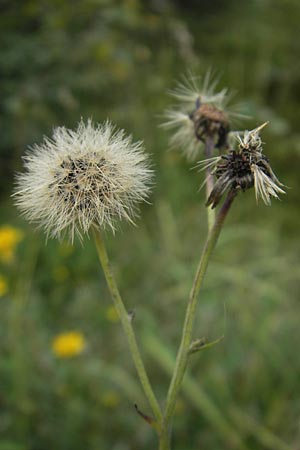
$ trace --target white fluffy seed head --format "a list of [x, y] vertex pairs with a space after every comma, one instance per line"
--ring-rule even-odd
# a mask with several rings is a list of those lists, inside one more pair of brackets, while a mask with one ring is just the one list
[[181, 81], [174, 90], [170, 91], [170, 95], [175, 99], [176, 103], [173, 108], [167, 109], [164, 115], [165, 121], [162, 126], [168, 129], [174, 130], [169, 140], [171, 148], [180, 148], [188, 160], [195, 160], [199, 154], [201, 147], [199, 140], [196, 136], [194, 124], [191, 115], [197, 106], [198, 102], [206, 105], [210, 105], [224, 114], [230, 122], [237, 118], [246, 117], [237, 111], [242, 108], [240, 105], [230, 106], [232, 95], [227, 88], [217, 91], [218, 79], [213, 78], [209, 70], [203, 79], [190, 74]]
[[88, 233], [91, 226], [104, 227], [108, 225], [114, 230], [116, 221], [120, 219], [126, 219], [132, 222], [137, 203], [146, 199], [149, 193], [149, 187], [153, 171], [149, 168], [148, 159], [141, 142], [133, 143], [131, 136], [126, 136], [124, 130], [116, 130], [109, 121], [101, 125], [94, 125], [90, 119], [86, 124], [81, 120], [76, 130], [71, 130], [61, 127], [55, 129], [52, 139], [44, 138], [42, 144], [33, 146], [24, 158], [25, 172], [17, 175], [16, 189], [14, 195], [16, 204], [27, 219], [45, 229], [47, 236], [62, 238], [67, 233], [73, 242], [75, 234], [82, 238], [84, 233]]

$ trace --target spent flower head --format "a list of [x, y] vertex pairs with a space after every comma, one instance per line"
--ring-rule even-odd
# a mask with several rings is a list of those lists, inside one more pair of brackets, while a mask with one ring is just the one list
[[227, 147], [227, 137], [230, 130], [230, 123], [234, 118], [243, 116], [237, 112], [237, 107], [230, 108], [230, 103], [232, 96], [227, 89], [217, 90], [218, 80], [212, 78], [211, 73], [208, 71], [203, 80], [201, 78], [193, 76], [185, 77], [170, 94], [174, 97], [177, 103], [173, 109], [168, 109], [165, 113], [166, 122], [162, 126], [175, 130], [170, 139], [170, 143], [171, 147], [176, 148], [181, 147], [183, 152], [189, 160], [193, 160], [198, 156], [201, 149], [200, 143], [204, 143], [209, 136], [213, 140], [215, 147], [221, 149]]
[[44, 228], [48, 236], [61, 237], [68, 231], [73, 242], [75, 233], [81, 238], [83, 233], [87, 233], [92, 225], [100, 227], [109, 226], [114, 229], [115, 220], [124, 218], [131, 221], [136, 209], [137, 202], [147, 199], [152, 172], [149, 168], [148, 161], [141, 142], [133, 143], [131, 136], [126, 136], [124, 130], [116, 130], [108, 121], [101, 125], [94, 125], [90, 119], [86, 124], [81, 120], [76, 130], [72, 130], [61, 127], [55, 129], [52, 139], [47, 138], [39, 145], [33, 146], [24, 158], [26, 172], [17, 175], [17, 185], [15, 195], [16, 203], [26, 218]]
[[253, 130], [245, 132], [243, 137], [238, 136], [238, 150], [232, 149], [226, 154], [200, 162], [199, 165], [202, 170], [210, 168], [217, 179], [216, 183], [207, 201], [206, 206], [216, 207], [226, 190], [244, 191], [254, 186], [256, 198], [257, 202], [260, 197], [268, 206], [271, 202], [271, 196], [278, 198], [278, 193], [282, 194], [286, 192], [282, 189], [282, 184], [275, 175], [269, 163], [268, 159], [263, 153], [262, 141], [259, 132], [268, 123], [265, 123]]

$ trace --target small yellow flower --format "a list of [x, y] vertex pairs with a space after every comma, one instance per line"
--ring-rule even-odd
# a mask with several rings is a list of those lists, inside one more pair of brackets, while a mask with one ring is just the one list
[[13, 259], [17, 244], [23, 239], [23, 233], [20, 229], [7, 225], [3, 225], [5, 226], [0, 227], [0, 259], [6, 263], [10, 263]]
[[116, 391], [112, 390], [109, 390], [102, 396], [101, 401], [101, 402], [105, 407], [114, 409], [115, 408], [117, 407], [120, 402], [120, 398]]
[[8, 285], [6, 279], [1, 274], [0, 276], [0, 297], [2, 297], [7, 293], [8, 289]]
[[68, 332], [57, 335], [53, 340], [52, 343], [52, 350], [54, 354], [58, 357], [63, 358], [67, 358], [75, 356], [81, 353], [84, 349], [86, 345], [84, 336], [78, 332]]
[[117, 323], [119, 320], [118, 312], [114, 306], [108, 306], [105, 312], [105, 316], [107, 320], [113, 323]]

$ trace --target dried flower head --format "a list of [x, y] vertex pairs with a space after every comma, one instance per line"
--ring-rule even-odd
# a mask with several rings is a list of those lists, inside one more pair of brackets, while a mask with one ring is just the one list
[[212, 169], [217, 179], [216, 183], [207, 201], [207, 206], [211, 205], [212, 208], [216, 207], [225, 191], [229, 190], [244, 191], [254, 186], [256, 198], [257, 202], [260, 196], [265, 204], [270, 204], [272, 196], [278, 199], [278, 193], [286, 193], [280, 186], [284, 186], [279, 181], [272, 170], [268, 159], [263, 153], [262, 143], [259, 132], [267, 123], [265, 123], [254, 130], [245, 132], [243, 138], [238, 137], [239, 146], [237, 150], [232, 149], [227, 154], [204, 161], [200, 162], [199, 164], [203, 170], [208, 168]]
[[86, 125], [82, 120], [75, 131], [60, 127], [55, 129], [52, 139], [45, 138], [41, 145], [35, 145], [24, 158], [26, 172], [18, 175], [15, 196], [17, 205], [29, 221], [37, 224], [45, 229], [47, 236], [60, 237], [68, 231], [73, 242], [75, 233], [81, 238], [83, 233], [87, 233], [92, 224], [100, 227], [108, 225], [114, 229], [115, 220], [124, 218], [131, 221], [135, 210], [136, 203], [146, 199], [149, 191], [149, 183], [152, 171], [148, 167], [147, 158], [141, 142], [133, 143], [131, 136], [127, 137], [122, 129], [118, 131], [108, 122], [101, 125], [94, 125], [90, 119]]
[[219, 91], [216, 90], [218, 81], [212, 79], [210, 72], [208, 72], [201, 83], [201, 79], [191, 76], [183, 80], [171, 94], [177, 102], [176, 108], [167, 110], [165, 114], [166, 122], [162, 125], [167, 128], [176, 129], [170, 140], [171, 147], [181, 147], [189, 160], [195, 159], [199, 154], [200, 149], [199, 142], [205, 142], [208, 136], [213, 139], [216, 148], [227, 148], [227, 137], [230, 130], [230, 123], [234, 117], [243, 116], [233, 109], [228, 109], [229, 104], [232, 97], [226, 88]]

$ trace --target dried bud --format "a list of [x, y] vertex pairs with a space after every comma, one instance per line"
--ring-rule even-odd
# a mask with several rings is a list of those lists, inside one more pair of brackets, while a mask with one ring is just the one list
[[271, 196], [278, 198], [278, 193], [286, 193], [280, 186], [284, 186], [279, 181], [272, 170], [268, 159], [263, 153], [262, 143], [259, 132], [266, 124], [266, 123], [251, 131], [246, 131], [243, 138], [238, 137], [239, 147], [237, 150], [232, 149], [227, 154], [198, 163], [204, 169], [210, 168], [217, 179], [216, 183], [207, 201], [206, 206], [216, 207], [225, 191], [232, 189], [244, 191], [254, 186], [255, 190], [256, 199], [262, 198], [265, 204], [271, 204]]
[[198, 156], [201, 149], [200, 143], [204, 143], [208, 137], [213, 139], [216, 148], [223, 149], [227, 147], [227, 137], [230, 130], [230, 122], [237, 116], [243, 116], [233, 110], [237, 108], [228, 108], [231, 96], [226, 88], [216, 92], [217, 82], [211, 79], [209, 71], [201, 84], [199, 79], [191, 76], [178, 85], [174, 91], [171, 91], [171, 95], [176, 99], [177, 103], [176, 108], [165, 111], [166, 122], [162, 126], [176, 130], [170, 140], [171, 147], [182, 147], [184, 153], [189, 160], [194, 160]]

